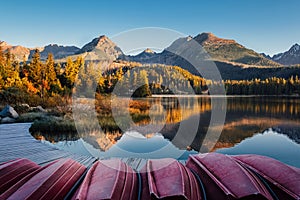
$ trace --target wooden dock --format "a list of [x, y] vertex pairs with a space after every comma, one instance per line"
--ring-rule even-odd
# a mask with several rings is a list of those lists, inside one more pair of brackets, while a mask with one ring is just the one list
[[96, 158], [89, 156], [80, 155], [69, 152], [64, 151], [43, 143], [33, 138], [29, 132], [29, 129], [31, 125], [30, 123], [21, 123], [17, 124], [0, 124], [0, 163], [4, 162], [18, 158], [26, 158], [35, 162], [40, 165], [44, 165], [52, 161], [62, 158], [70, 158], [77, 161], [82, 164], [86, 166], [90, 166], [96, 159]]
[[[96, 158], [91, 156], [81, 155], [65, 151], [49, 145], [43, 143], [37, 140], [30, 134], [29, 129], [32, 123], [19, 123], [15, 124], [0, 124], [0, 163], [18, 158], [26, 158], [35, 162], [40, 165], [44, 165], [52, 161], [62, 158], [70, 158], [77, 161], [82, 164], [88, 167], [94, 162], [103, 158]], [[133, 169], [138, 170], [146, 164], [147, 159], [135, 158], [119, 158], [124, 162], [133, 168]]]

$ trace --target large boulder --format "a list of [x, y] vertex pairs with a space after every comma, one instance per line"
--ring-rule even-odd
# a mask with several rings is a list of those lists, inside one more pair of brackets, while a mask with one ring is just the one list
[[10, 118], [16, 119], [20, 116], [19, 115], [15, 110], [14, 108], [9, 105], [7, 105], [0, 113], [0, 117], [3, 118], [9, 117]]

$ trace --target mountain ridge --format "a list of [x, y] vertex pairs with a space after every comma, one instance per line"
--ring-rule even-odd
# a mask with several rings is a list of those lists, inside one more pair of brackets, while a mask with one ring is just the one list
[[[68, 57], [74, 60], [79, 56], [83, 57], [86, 61], [115, 60], [113, 63], [116, 67], [121, 67], [133, 61], [140, 66], [144, 63], [152, 63], [163, 64], [166, 66], [178, 66], [195, 75], [201, 75], [192, 64], [188, 62], [183, 58], [179, 56], [182, 52], [186, 55], [194, 57], [201, 61], [201, 65], [212, 66], [208, 63], [214, 62], [218, 69], [221, 75], [223, 80], [251, 80], [256, 78], [264, 80], [265, 78], [274, 77], [288, 78], [292, 76], [300, 75], [300, 67], [295, 66], [291, 67], [281, 65], [273, 61], [269, 58], [264, 58], [268, 55], [258, 53], [253, 50], [247, 48], [231, 39], [225, 39], [219, 38], [211, 33], [202, 33], [193, 37], [189, 36], [176, 39], [170, 46], [165, 48], [162, 52], [158, 53], [148, 49], [135, 56], [125, 55], [119, 47], [104, 34], [92, 40], [81, 48], [73, 46], [61, 46], [54, 44], [39, 48], [43, 59], [45, 61], [47, 53], [53, 53], [57, 62], [64, 63]], [[15, 52], [19, 53], [19, 61], [23, 61], [24, 56], [20, 56], [21, 53], [26, 54], [30, 60], [30, 53], [33, 49], [17, 46], [10, 45], [5, 42], [0, 43], [2, 49], [8, 49], [14, 54]], [[204, 48], [195, 52], [190, 45], [194, 40]], [[298, 50], [298, 44], [292, 48], [293, 52]], [[62, 58], [57, 60], [57, 57]]]
[[297, 43], [295, 43], [290, 49], [282, 53], [275, 54], [271, 59], [281, 64], [286, 65], [291, 65], [300, 64], [300, 45]]
[[95, 38], [90, 42], [84, 45], [75, 55], [82, 55], [86, 58], [90, 60], [95, 60], [99, 59], [99, 60], [107, 58], [115, 60], [119, 58], [123, 58], [124, 54], [120, 48], [106, 36], [105, 35], [101, 35], [101, 36]]
[[[293, 50], [299, 51], [300, 47], [297, 43], [291, 47], [289, 51], [283, 53], [277, 54], [272, 57], [265, 54], [264, 53], [260, 54], [251, 49], [249, 49], [238, 43], [232, 39], [228, 39], [220, 38], [209, 32], [204, 32], [193, 37], [189, 36], [184, 38], [179, 38], [172, 43], [171, 46], [178, 46], [193, 39], [199, 43], [207, 52], [213, 60], [230, 63], [235, 63], [239, 64], [263, 66], [277, 66], [281, 64], [300, 64], [300, 59], [292, 59], [291, 63], [288, 56], [284, 55]], [[114, 59], [126, 59], [138, 61], [140, 56], [143, 62], [148, 61], [152, 63], [154, 62], [149, 60], [151, 59], [151, 55], [156, 57], [164, 52], [159, 53], [151, 52], [149, 49], [135, 56], [126, 56], [119, 47], [105, 35], [101, 35], [86, 44], [81, 48], [74, 46], [65, 46], [54, 44], [50, 44], [43, 47], [37, 47], [41, 53], [41, 59], [44, 60], [47, 58], [47, 54], [50, 53], [54, 54], [54, 59], [60, 59], [69, 56], [79, 56], [81, 54], [88, 58], [93, 59], [109, 58]], [[37, 48], [29, 48], [18, 45], [10, 45], [4, 41], [0, 41], [0, 45], [3, 51], [9, 51], [16, 56], [16, 60], [21, 61], [25, 59], [31, 59], [32, 53]], [[164, 49], [168, 50], [169, 46]], [[300, 51], [298, 56], [300, 57]]]
[[24, 59], [29, 61], [37, 48], [40, 52], [41, 56], [41, 60], [46, 60], [48, 56], [48, 53], [52, 53], [55, 59], [59, 59], [73, 54], [79, 50], [79, 48], [75, 46], [66, 46], [55, 44], [49, 44], [43, 47], [29, 48], [23, 46], [17, 45], [16, 46], [9, 44], [8, 43], [4, 41], [0, 41], [0, 45], [2, 49], [2, 51], [6, 52], [10, 51], [9, 52], [14, 55], [16, 60], [20, 62], [24, 61]]
[[[230, 39], [226, 39], [220, 38], [211, 33], [201, 33], [194, 37], [188, 36], [189, 37], [180, 38], [174, 41], [170, 46], [165, 49], [167, 51], [171, 49], [175, 50], [180, 49], [178, 52], [189, 51], [191, 55], [195, 54], [195, 56], [200, 53], [208, 59], [208, 56], [203, 54], [208, 54], [212, 60], [230, 63], [242, 64], [246, 65], [267, 66], [278, 66], [281, 65], [271, 60], [266, 58], [253, 50], [249, 49], [238, 43], [234, 40]], [[192, 52], [189, 48], [189, 42], [192, 39], [200, 44], [207, 53], [199, 52]], [[139, 61], [139, 54], [135, 57], [130, 58], [136, 61]], [[166, 60], [163, 58], [157, 59], [157, 54], [155, 60]], [[159, 55], [166, 54], [165, 50]], [[153, 62], [152, 60], [148, 62]], [[147, 59], [150, 60], [150, 58]]]

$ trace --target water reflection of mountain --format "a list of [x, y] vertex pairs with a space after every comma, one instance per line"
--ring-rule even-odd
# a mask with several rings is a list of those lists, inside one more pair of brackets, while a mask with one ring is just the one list
[[[240, 142], [246, 138], [251, 137], [255, 134], [262, 132], [268, 128], [277, 126], [281, 124], [292, 124], [296, 127], [299, 123], [300, 109], [299, 99], [295, 98], [262, 97], [246, 97], [238, 98], [234, 97], [232, 98], [228, 98], [226, 112], [226, 119], [222, 133], [218, 141], [212, 149], [207, 149], [207, 151], [214, 151], [219, 148], [231, 147]], [[197, 131], [197, 135], [191, 145], [192, 148], [198, 151], [201, 147], [207, 145], [202, 143], [204, 138], [205, 138], [210, 121], [211, 113], [211, 106], [209, 98], [201, 98], [192, 100], [186, 99], [186, 103], [182, 105], [185, 115], [181, 117], [184, 120], [188, 120], [193, 121], [194, 115], [200, 114], [200, 123]], [[180, 124], [179, 123], [167, 123], [161, 133], [167, 138], [172, 141], [176, 134]], [[174, 144], [180, 148], [186, 148], [185, 138], [188, 138], [190, 133], [188, 132], [183, 133], [181, 142]], [[175, 109], [169, 109], [169, 114], [172, 116], [178, 116], [177, 112], [179, 112], [179, 106], [177, 105]], [[294, 133], [293, 136], [297, 138], [299, 134]], [[288, 132], [283, 132], [283, 134], [288, 134]], [[225, 108], [216, 108], [220, 110]]]
[[296, 167], [300, 167], [300, 162], [299, 158], [300, 150], [300, 145], [291, 140], [287, 135], [281, 134], [271, 129], [269, 129], [261, 133], [259, 133], [252, 137], [244, 140], [240, 143], [233, 146], [229, 148], [221, 148], [215, 151], [219, 153], [234, 155], [243, 154], [256, 154], [271, 157], [285, 163]]
[[298, 125], [299, 126], [294, 126], [290, 124], [286, 125], [280, 125], [276, 127], [273, 127], [273, 130], [279, 134], [282, 134], [288, 136], [290, 139], [298, 144], [300, 144], [300, 126]]
[[[163, 109], [152, 110], [152, 123], [159, 125], [163, 124], [163, 128], [160, 132], [164, 137], [172, 142], [177, 148], [182, 149], [192, 148], [198, 152], [201, 147], [206, 151], [214, 151], [220, 148], [229, 148], [246, 139], [271, 127], [287, 127], [287, 123], [292, 131], [277, 131], [286, 135], [299, 144], [300, 138], [299, 126], [300, 118], [300, 99], [288, 97], [231, 97], [227, 98], [227, 109], [221, 104], [216, 104], [213, 108], [226, 111], [226, 118], [223, 130], [217, 142], [213, 144], [214, 138], [207, 135], [207, 131], [211, 118], [211, 113], [212, 105], [209, 97], [193, 97], [191, 98], [152, 98], [136, 101], [147, 101], [152, 106], [157, 104], [162, 106]], [[41, 135], [48, 141], [55, 142], [67, 140], [68, 141], [76, 140], [82, 138], [86, 142], [90, 144], [95, 148], [105, 151], [109, 149], [122, 137], [122, 133], [117, 132], [93, 133], [85, 135], [71, 134], [59, 134], [51, 135], [46, 133]], [[180, 135], [176, 135], [181, 122], [188, 122], [192, 127], [198, 124], [195, 136], [192, 141], [188, 141], [191, 135], [190, 129], [183, 130]], [[146, 131], [147, 137], [151, 137], [151, 129]], [[160, 120], [164, 111], [165, 121]], [[196, 120], [200, 115], [200, 123]], [[208, 140], [203, 141], [206, 135]], [[175, 136], [178, 139], [174, 140]]]
[[91, 145], [96, 149], [98, 149], [102, 151], [106, 151], [107, 150], [112, 146], [121, 138], [121, 134], [119, 133], [111, 133], [95, 132], [91, 132], [89, 133], [84, 134], [72, 133], [65, 133], [51, 134], [47, 133], [39, 134], [33, 134], [33, 137], [40, 140], [44, 140], [48, 141], [52, 143], [56, 143], [64, 141], [76, 141], [80, 139], [84, 139], [83, 140]]
[[[255, 118], [244, 118], [238, 121], [234, 121], [230, 123], [226, 123], [223, 130], [218, 142], [216, 144], [212, 151], [214, 151], [217, 149], [222, 148], [226, 148], [231, 147], [247, 138], [251, 137], [258, 133], [260, 133], [271, 127], [275, 127], [281, 124], [293, 124], [293, 127], [297, 127], [297, 125], [299, 130], [299, 122], [295, 121], [288, 121], [284, 118], [280, 119], [265, 117], [257, 117]], [[289, 136], [288, 132], [282, 132], [282, 134], [286, 135], [290, 138], [293, 139]], [[300, 135], [299, 131], [298, 133], [293, 136]]]
[[[274, 127], [278, 125], [287, 123], [286, 119], [274, 119], [266, 117], [260, 117], [240, 118], [236, 120], [234, 116], [229, 114], [226, 116], [233, 120], [226, 120], [221, 134], [217, 142], [212, 149], [206, 149], [206, 151], [214, 151], [220, 148], [226, 148], [231, 147], [247, 138], [251, 137], [257, 133], [260, 133], [269, 128]], [[201, 115], [201, 121], [195, 138], [190, 146], [195, 150], [199, 151], [202, 146], [208, 146], [208, 144], [204, 144], [203, 141], [206, 135], [208, 127], [210, 117], [211, 116], [207, 113]], [[171, 142], [176, 135], [179, 126], [179, 122], [175, 124], [167, 124], [161, 132], [165, 138], [168, 138]], [[190, 132], [187, 132], [181, 136], [182, 140], [178, 143], [174, 144], [179, 148], [183, 149], [190, 145], [184, 139], [189, 137]], [[300, 132], [289, 132], [285, 131], [280, 133], [286, 135], [293, 140], [299, 143]], [[298, 122], [288, 122], [291, 123], [295, 126], [299, 126]]]

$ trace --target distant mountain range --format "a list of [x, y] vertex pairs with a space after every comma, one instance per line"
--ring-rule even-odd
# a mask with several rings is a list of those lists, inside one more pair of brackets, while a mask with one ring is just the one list
[[[177, 65], [183, 68], [188, 70], [193, 73], [197, 73], [196, 69], [186, 60], [179, 56], [180, 52], [191, 57], [203, 60], [203, 64], [207, 64], [211, 60], [215, 61], [216, 64], [221, 72], [225, 71], [222, 69], [228, 70], [228, 67], [238, 67], [239, 69], [247, 67], [277, 67], [281, 65], [263, 56], [262, 55], [239, 44], [235, 40], [222, 39], [217, 37], [211, 33], [203, 33], [194, 37], [188, 36], [190, 37], [180, 38], [175, 41], [168, 47], [160, 53], [156, 53], [148, 50], [141, 53], [135, 56], [130, 56], [126, 57], [131, 61], [134, 61], [144, 63], [159, 63], [171, 65]], [[201, 45], [205, 51], [195, 51], [192, 47], [191, 43], [192, 39]]]
[[[57, 59], [61, 62], [65, 61], [68, 56], [74, 59], [78, 56], [82, 56], [86, 60], [101, 60], [109, 58], [115, 60], [133, 61], [143, 63], [158, 63], [170, 65], [177, 65], [195, 74], [198, 74], [194, 67], [182, 57], [178, 56], [176, 52], [182, 52], [192, 57], [203, 60], [203, 64], [209, 60], [213, 60], [219, 69], [224, 79], [250, 79], [254, 77], [261, 77], [259, 78], [269, 77], [277, 73], [283, 72], [274, 68], [282, 68], [287, 65], [295, 65], [300, 64], [300, 46], [297, 44], [293, 45], [288, 51], [273, 56], [273, 57], [263, 54], [258, 53], [241, 45], [234, 40], [218, 38], [211, 33], [202, 33], [194, 37], [190, 36], [175, 40], [172, 44], [160, 53], [156, 53], [149, 48], [135, 56], [125, 55], [120, 48], [107, 37], [103, 35], [92, 40], [81, 48], [73, 46], [61, 46], [54, 44], [39, 48], [42, 60], [46, 60], [49, 52], [53, 54], [55, 59]], [[14, 54], [16, 59], [20, 61], [26, 60], [30, 60], [35, 49], [10, 45], [3, 41], [0, 41], [0, 45], [3, 51], [9, 51]], [[189, 46], [192, 39], [202, 45], [205, 51], [196, 52]], [[253, 68], [269, 69], [262, 74]], [[290, 70], [287, 74], [294, 74], [295, 69], [298, 75], [299, 68]]]
[[296, 43], [295, 45], [294, 45], [287, 51], [286, 52], [277, 54], [272, 57], [268, 55], [262, 54], [265, 58], [269, 59], [281, 64], [286, 65], [291, 65], [300, 64], [300, 45]]
[[16, 60], [21, 61], [25, 59], [26, 60], [28, 59], [31, 51], [33, 51], [33, 49], [28, 48], [21, 46], [13, 46], [9, 44], [4, 41], [0, 41], [0, 46], [2, 50], [2, 51], [6, 52], [9, 51], [14, 55]]
[[[198, 72], [191, 63], [176, 54], [176, 52], [183, 52], [184, 54], [197, 59], [203, 60], [202, 65], [209, 65], [209, 60], [213, 60], [220, 72], [223, 79], [249, 80], [255, 78], [265, 79], [266, 78], [275, 76], [277, 77], [288, 78], [293, 75], [300, 75], [300, 67], [288, 67], [276, 62], [275, 61], [252, 50], [245, 47], [233, 40], [223, 39], [217, 37], [211, 33], [203, 33], [194, 37], [188, 36], [190, 37], [180, 38], [175, 41], [161, 53], [156, 53], [148, 49], [141, 53], [135, 56], [127, 56], [128, 60], [144, 63], [159, 63], [171, 65], [176, 65], [194, 74], [198, 74]], [[202, 45], [205, 51], [195, 52], [191, 47], [190, 43], [192, 39]]]
[[[110, 40], [107, 36], [103, 35], [92, 40], [81, 48], [74, 46], [60, 46], [56, 44], [51, 44], [44, 47], [37, 47], [40, 51], [42, 60], [46, 59], [49, 53], [53, 54], [55, 59], [60, 59], [74, 55], [80, 55], [88, 58], [94, 60], [105, 58], [120, 59], [126, 59], [142, 62], [154, 62], [158, 60], [162, 60], [168, 50], [169, 49], [182, 48], [188, 48], [188, 44], [191, 39], [193, 39], [203, 46], [212, 59], [216, 61], [257, 66], [272, 66], [300, 64], [300, 45], [296, 44], [291, 47], [288, 51], [277, 54], [272, 57], [263, 53], [261, 54], [245, 47], [234, 40], [218, 38], [211, 33], [203, 33], [193, 37], [180, 38], [175, 41], [161, 53], [156, 53], [150, 49], [147, 49], [141, 53], [135, 56], [126, 56], [118, 46]], [[31, 59], [32, 54], [36, 48], [28, 48], [21, 46], [15, 46], [8, 44], [4, 41], [0, 41], [0, 45], [3, 51], [9, 51], [15, 55], [16, 59], [21, 61], [24, 59]], [[192, 54], [197, 54], [200, 52], [189, 52]]]
[[54, 58], [59, 59], [64, 58], [68, 56], [73, 55], [78, 52], [80, 48], [73, 46], [60, 46], [56, 44], [51, 44], [44, 47], [31, 48], [27, 48], [22, 46], [15, 46], [8, 44], [4, 41], [0, 41], [0, 45], [3, 51], [5, 52], [9, 51], [14, 55], [16, 60], [21, 61], [26, 60], [30, 60], [36, 48], [40, 51], [42, 60], [46, 60], [49, 53], [52, 53], [54, 56]]

